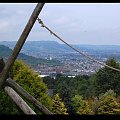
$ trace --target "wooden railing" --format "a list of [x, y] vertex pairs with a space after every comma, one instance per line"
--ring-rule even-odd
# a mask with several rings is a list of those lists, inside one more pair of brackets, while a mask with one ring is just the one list
[[4, 89], [4, 90], [8, 95], [19, 107], [25, 114], [36, 114], [29, 106], [19, 95], [19, 94], [23, 96], [30, 102], [38, 109], [43, 113], [46, 114], [54, 114], [51, 112], [43, 105], [32, 96], [20, 86], [13, 80], [9, 78], [8, 79], [9, 72], [17, 57], [25, 42], [35, 22], [44, 5], [44, 3], [38, 3], [35, 8], [31, 16], [30, 17], [30, 18], [21, 35], [18, 41], [15, 46], [11, 55], [8, 59], [1, 73], [0, 74], [0, 89]]
[[9, 78], [8, 78], [5, 83], [7, 85], [11, 87], [21, 95], [25, 97], [28, 101], [32, 103], [34, 107], [35, 107], [43, 113], [48, 114], [54, 114], [51, 112], [43, 105], [38, 101], [31, 95], [19, 85], [13, 80]]

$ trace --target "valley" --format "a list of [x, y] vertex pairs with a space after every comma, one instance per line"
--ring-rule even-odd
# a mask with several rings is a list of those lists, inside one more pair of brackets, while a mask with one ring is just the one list
[[[54, 41], [27, 41], [23, 47], [21, 52], [20, 55], [22, 58], [24, 60], [31, 65], [34, 70], [35, 71], [42, 75], [45, 75], [54, 76], [58, 74], [62, 74], [66, 76], [88, 75], [89, 75], [93, 74], [101, 68], [104, 67], [88, 59], [74, 51], [64, 44], [60, 44]], [[102, 62], [104, 62], [109, 58], [113, 58], [113, 56], [116, 60], [120, 61], [120, 46], [114, 45], [71, 45], [74, 47], [80, 50], [86, 54], [91, 56], [96, 59]], [[1, 41], [0, 44], [7, 46], [12, 49], [13, 49], [16, 43], [17, 42], [11, 41]], [[26, 57], [27, 55], [27, 59]]]

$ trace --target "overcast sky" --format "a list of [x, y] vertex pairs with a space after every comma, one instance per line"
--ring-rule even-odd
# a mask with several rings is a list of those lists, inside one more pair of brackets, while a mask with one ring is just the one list
[[[44, 22], [44, 23], [59, 35], [67, 42], [71, 44], [89, 44], [116, 45], [120, 45], [120, 4], [118, 3], [77, 3], [75, 4], [71, 3], [67, 3], [61, 4], [63, 3], [56, 4], [50, 3], [46, 3], [43, 8], [39, 16]], [[17, 41], [19, 38], [27, 22], [37, 3], [17, 4], [6, 4], [1, 3], [0, 6], [0, 41]], [[41, 27], [37, 21], [36, 22], [29, 35], [29, 36], [26, 41], [33, 41], [50, 40], [60, 42], [59, 40], [52, 35], [45, 29]]]

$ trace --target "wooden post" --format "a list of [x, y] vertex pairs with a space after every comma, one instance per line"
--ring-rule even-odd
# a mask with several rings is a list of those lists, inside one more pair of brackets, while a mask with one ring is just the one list
[[5, 63], [2, 57], [0, 60], [0, 73], [1, 73], [5, 65]]
[[29, 101], [34, 105], [32, 106], [34, 106], [38, 109], [45, 114], [54, 114], [51, 112], [43, 105], [38, 101], [31, 95], [20, 86], [13, 80], [9, 78], [10, 79], [7, 79], [5, 83], [7, 83], [5, 84], [11, 87], [17, 92], [23, 96]]
[[18, 105], [20, 109], [26, 114], [36, 114], [27, 104], [18, 94], [14, 91], [11, 87], [5, 86], [4, 90], [10, 97], [17, 105], [17, 107]]
[[17, 57], [19, 53], [22, 48], [22, 47], [30, 32], [36, 20], [44, 5], [44, 3], [38, 3], [35, 8], [28, 22], [21, 35], [15, 47], [14, 48], [14, 49], [11, 56], [9, 57], [3, 70], [0, 77], [0, 88], [3, 87], [4, 82], [7, 78], [7, 76], [11, 67], [14, 63], [14, 62]]

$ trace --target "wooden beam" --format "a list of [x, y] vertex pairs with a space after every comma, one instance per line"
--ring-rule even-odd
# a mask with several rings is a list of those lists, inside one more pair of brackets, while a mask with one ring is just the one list
[[35, 8], [29, 20], [22, 33], [16, 45], [15, 46], [11, 56], [9, 57], [1, 74], [0, 79], [0, 88], [4, 86], [3, 85], [5, 81], [7, 78], [7, 76], [9, 72], [11, 67], [14, 63], [14, 62], [16, 59], [19, 53], [22, 48], [22, 47], [28, 36], [36, 20], [44, 5], [44, 3], [38, 3]]
[[36, 114], [27, 104], [18, 94], [14, 91], [11, 87], [5, 86], [4, 90], [9, 96], [17, 105], [17, 107], [18, 105], [20, 109], [26, 114]]
[[29, 101], [34, 105], [32, 106], [34, 106], [39, 110], [45, 114], [49, 114], [47, 115], [52, 114], [54, 113], [51, 112], [43, 105], [38, 101], [31, 95], [19, 85], [13, 80], [9, 78], [9, 79], [6, 80], [6, 85], [10, 86], [11, 87], [16, 91], [23, 96]]

